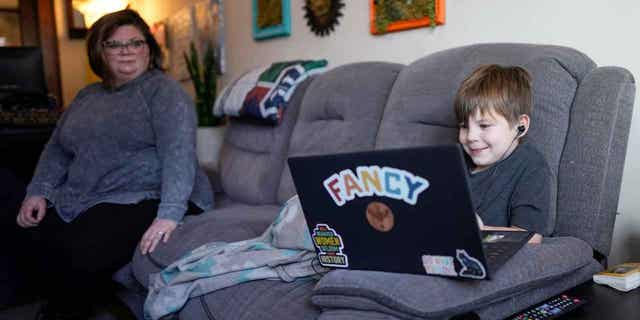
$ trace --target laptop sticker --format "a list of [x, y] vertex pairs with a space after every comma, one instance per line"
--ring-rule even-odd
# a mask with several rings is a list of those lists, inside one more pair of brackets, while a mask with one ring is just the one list
[[325, 224], [317, 224], [313, 230], [312, 238], [315, 246], [319, 251], [318, 258], [321, 265], [327, 267], [337, 267], [344, 268], [348, 267], [348, 256], [342, 253], [342, 249], [344, 249], [342, 238], [336, 231]]
[[413, 174], [407, 171], [390, 167], [381, 167], [375, 166], [358, 166], [355, 173], [350, 169], [343, 170], [339, 173], [334, 173], [323, 181], [323, 185], [330, 196], [337, 206], [341, 206], [356, 197], [364, 197], [376, 195], [401, 200], [411, 205], [415, 205], [420, 194], [429, 187], [429, 181], [424, 178]]
[[427, 274], [436, 275], [456, 276], [458, 275], [455, 270], [454, 261], [453, 257], [449, 256], [426, 255], [422, 255], [422, 262], [424, 267]]
[[378, 231], [383, 232], [387, 232], [391, 230], [394, 226], [395, 222], [394, 215], [390, 208], [385, 204], [378, 201], [374, 201], [369, 203], [366, 209], [366, 218], [371, 227]]
[[486, 272], [484, 267], [480, 261], [474, 258], [467, 254], [466, 250], [456, 249], [456, 257], [460, 263], [462, 267], [459, 273], [459, 276], [464, 277], [478, 279], [482, 279], [486, 278]]

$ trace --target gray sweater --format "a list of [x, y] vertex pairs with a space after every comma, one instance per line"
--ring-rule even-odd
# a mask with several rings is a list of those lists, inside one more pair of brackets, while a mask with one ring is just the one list
[[179, 84], [157, 70], [151, 70], [115, 89], [106, 87], [99, 83], [93, 84], [81, 90], [64, 113], [40, 157], [34, 176], [27, 189], [27, 195], [44, 196], [55, 208], [64, 221], [71, 221], [87, 209], [99, 203], [133, 204], [145, 199], [160, 199], [157, 217], [180, 221], [187, 209], [189, 200], [202, 209], [207, 210], [213, 207], [213, 195], [207, 177], [197, 164], [195, 147], [196, 117], [192, 101]]

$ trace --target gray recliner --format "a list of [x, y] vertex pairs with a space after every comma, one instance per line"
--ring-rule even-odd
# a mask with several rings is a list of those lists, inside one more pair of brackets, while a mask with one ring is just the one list
[[341, 66], [307, 81], [297, 90], [279, 127], [266, 127], [239, 119], [231, 122], [226, 139], [221, 164], [222, 193], [218, 195], [218, 209], [188, 219], [174, 234], [172, 241], [146, 256], [135, 254], [132, 264], [133, 279], [145, 287], [150, 273], [157, 272], [190, 250], [210, 241], [235, 241], [256, 237], [269, 225], [283, 202], [295, 193], [285, 159], [290, 156], [405, 147], [456, 142], [457, 130], [452, 106], [455, 92], [463, 78], [480, 64], [522, 65], [532, 74], [534, 89], [534, 108], [532, 124], [526, 139], [542, 151], [556, 176], [552, 218], [553, 236], [545, 239], [541, 245], [527, 245], [499, 270], [492, 281], [466, 281], [437, 277], [364, 271], [333, 270], [318, 281], [306, 280], [289, 283], [265, 280], [248, 282], [191, 299], [180, 313], [182, 319], [444, 319], [464, 313], [476, 313], [483, 319], [500, 319], [590, 279], [592, 274], [599, 271], [609, 254], [635, 92], [634, 77], [625, 69], [617, 67], [599, 67], [584, 54], [566, 47], [524, 44], [480, 44], [450, 49], [432, 54], [407, 65], [379, 62], [364, 62]]

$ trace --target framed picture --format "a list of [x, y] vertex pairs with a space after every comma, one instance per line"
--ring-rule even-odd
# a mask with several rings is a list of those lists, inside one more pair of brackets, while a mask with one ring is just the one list
[[72, 0], [65, 0], [64, 4], [65, 4], [67, 22], [69, 38], [74, 39], [84, 39], [88, 31], [85, 23], [85, 19], [83, 14], [74, 6]]
[[[399, 0], [370, 0], [370, 32], [375, 35], [428, 26], [441, 25], [445, 23], [445, 0], [415, 0], [410, 2]], [[434, 21], [432, 22], [430, 16], [432, 16]]]
[[291, 29], [290, 0], [253, 0], [253, 36], [255, 40], [261, 40], [270, 38], [290, 35]]
[[0, 47], [7, 46], [22, 46], [22, 40], [20, 20], [20, 14], [18, 10], [0, 9]]

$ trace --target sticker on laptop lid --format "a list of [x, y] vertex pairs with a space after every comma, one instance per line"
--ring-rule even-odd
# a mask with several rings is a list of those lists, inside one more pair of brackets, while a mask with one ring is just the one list
[[317, 224], [313, 230], [312, 237], [314, 245], [319, 251], [318, 258], [321, 265], [327, 267], [335, 267], [344, 268], [348, 267], [348, 256], [342, 253], [342, 249], [344, 249], [342, 238], [336, 231], [325, 224]]
[[403, 201], [412, 206], [416, 205], [418, 198], [422, 192], [429, 188], [430, 184], [428, 180], [405, 170], [391, 167], [381, 167], [373, 165], [371, 166], [358, 166], [355, 171], [348, 169], [335, 173], [323, 180], [323, 184], [328, 194], [337, 206], [342, 206], [346, 203], [353, 200], [357, 197], [361, 198], [374, 196], [385, 197]]
[[456, 252], [456, 257], [462, 267], [459, 273], [459, 276], [464, 277], [476, 279], [486, 279], [486, 271], [483, 265], [480, 261], [475, 258], [471, 257], [466, 251], [467, 250], [457, 249]]
[[427, 274], [434, 275], [456, 276], [458, 275], [455, 270], [454, 261], [453, 257], [449, 256], [426, 255], [422, 255], [422, 262], [424, 267]]

